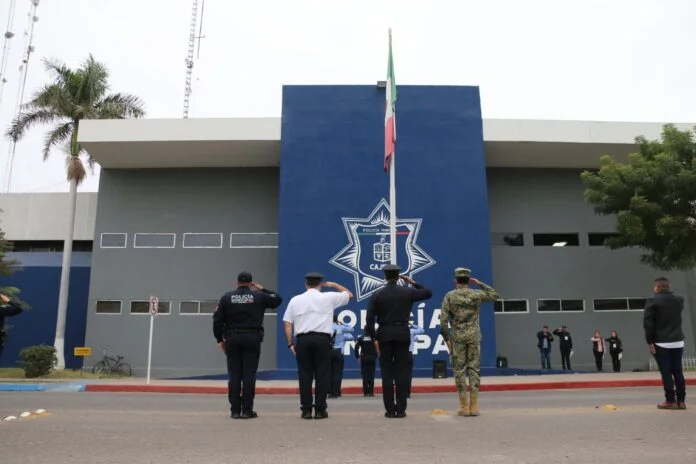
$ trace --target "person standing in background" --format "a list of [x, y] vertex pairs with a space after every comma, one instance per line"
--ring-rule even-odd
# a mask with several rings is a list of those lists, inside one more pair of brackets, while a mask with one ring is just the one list
[[409, 372], [409, 379], [407, 392], [407, 397], [410, 398], [411, 394], [412, 383], [413, 377], [413, 367], [414, 365], [413, 352], [415, 348], [415, 343], [417, 340], [419, 335], [424, 333], [424, 329], [414, 324], [410, 325], [410, 335], [411, 339], [410, 343], [408, 360]]
[[0, 293], [0, 357], [4, 348], [4, 343], [6, 335], [5, 328], [5, 318], [17, 316], [23, 312], [23, 308], [16, 299], [12, 298]]
[[333, 324], [332, 344], [331, 367], [331, 383], [328, 398], [337, 398], [341, 396], [341, 387], [342, 383], [345, 360], [343, 351], [345, 346], [346, 341], [350, 341], [354, 340], [353, 333], [354, 329], [350, 326], [338, 321], [338, 315], [334, 313]]
[[620, 360], [623, 352], [622, 346], [622, 342], [615, 330], [611, 330], [611, 336], [604, 341], [609, 342], [609, 351], [612, 361], [613, 372], [620, 372], [621, 368]]
[[656, 405], [660, 409], [686, 409], [685, 397], [686, 393], [686, 388], [682, 362], [685, 338], [682, 327], [682, 314], [684, 307], [684, 298], [672, 291], [668, 278], [661, 277], [654, 280], [654, 296], [647, 300], [644, 312], [644, 328], [646, 341], [659, 366], [665, 393], [665, 402]]
[[593, 352], [596, 366], [598, 373], [603, 371], [602, 365], [605, 349], [604, 341], [599, 331], [595, 331], [594, 336], [590, 339], [593, 343]]
[[559, 336], [559, 343], [562, 362], [562, 366], [563, 370], [572, 370], [571, 367], [570, 359], [573, 348], [572, 337], [568, 331], [566, 325], [561, 325], [563, 326], [559, 329], [554, 330], [553, 335]]
[[377, 352], [372, 338], [367, 332], [367, 327], [362, 328], [364, 332], [362, 336], [358, 337], [355, 347], [355, 355], [360, 361], [363, 390], [363, 395], [366, 397], [374, 397], [374, 386]]
[[541, 369], [551, 369], [550, 356], [551, 348], [551, 344], [554, 340], [553, 335], [548, 331], [548, 326], [544, 325], [541, 331], [537, 333], [538, 342], [537, 346], [540, 351], [541, 363]]

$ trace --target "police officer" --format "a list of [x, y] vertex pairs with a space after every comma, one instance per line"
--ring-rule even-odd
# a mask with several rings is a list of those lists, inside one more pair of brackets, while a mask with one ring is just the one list
[[332, 339], [331, 370], [331, 384], [328, 398], [337, 398], [341, 396], [341, 389], [345, 360], [343, 352], [346, 341], [350, 341], [354, 340], [353, 334], [354, 330], [353, 327], [338, 321], [338, 315], [334, 314], [333, 332]]
[[562, 366], [563, 370], [572, 370], [571, 367], [570, 357], [573, 350], [573, 346], [572, 337], [568, 331], [566, 325], [562, 325], [562, 327], [553, 331], [553, 335], [559, 336], [560, 354], [561, 352]]
[[1, 357], [4, 346], [4, 342], [6, 334], [5, 329], [5, 317], [12, 317], [18, 315], [23, 312], [23, 308], [16, 300], [9, 297], [4, 294], [0, 294], [0, 355]]
[[258, 417], [253, 408], [256, 378], [264, 332], [263, 326], [265, 310], [277, 308], [282, 302], [282, 298], [276, 293], [265, 288], [254, 282], [251, 273], [244, 271], [237, 276], [237, 289], [226, 293], [221, 297], [213, 317], [213, 332], [221, 350], [226, 354], [229, 379], [228, 388], [228, 396], [231, 408], [231, 417], [235, 419], [249, 419]]
[[[305, 277], [305, 292], [292, 298], [289, 302], [283, 317], [285, 335], [288, 343], [288, 347], [297, 359], [302, 419], [312, 419], [312, 409], [314, 408], [314, 419], [328, 419], [326, 398], [330, 387], [333, 320], [334, 310], [347, 304], [353, 295], [348, 289], [336, 283], [330, 282], [322, 283], [323, 275], [316, 273], [307, 273]], [[334, 292], [321, 292], [322, 287], [337, 290]], [[312, 385], [316, 378], [314, 402], [313, 404]], [[296, 337], [296, 346], [293, 340], [293, 330]]]
[[374, 397], [374, 383], [376, 363], [377, 353], [373, 339], [367, 333], [367, 328], [365, 325], [363, 335], [357, 338], [355, 349], [355, 355], [360, 361], [361, 373], [363, 389], [363, 395], [366, 397]]
[[[456, 268], [455, 273], [456, 288], [445, 295], [441, 307], [440, 332], [451, 354], [456, 385], [460, 401], [460, 416], [479, 416], [478, 399], [480, 380], [480, 345], [481, 337], [479, 316], [481, 303], [496, 301], [499, 296], [493, 288], [471, 277], [471, 271], [466, 268]], [[478, 285], [481, 289], [472, 289], [468, 287], [469, 282]], [[469, 383], [471, 402], [467, 396], [466, 379]]]
[[[409, 321], [411, 317], [411, 309], [414, 302], [426, 300], [432, 297], [432, 291], [417, 283], [407, 276], [400, 275], [401, 269], [398, 265], [385, 265], [383, 269], [386, 281], [386, 285], [372, 295], [369, 301], [366, 319], [367, 332], [373, 339], [377, 340], [377, 350], [380, 361], [382, 377], [383, 398], [386, 418], [401, 418], [406, 417], [407, 400], [409, 379], [408, 361], [410, 338]], [[399, 286], [399, 278], [414, 287]], [[375, 322], [379, 323], [379, 330], [375, 332]], [[394, 400], [394, 386], [396, 386], [396, 404]]]

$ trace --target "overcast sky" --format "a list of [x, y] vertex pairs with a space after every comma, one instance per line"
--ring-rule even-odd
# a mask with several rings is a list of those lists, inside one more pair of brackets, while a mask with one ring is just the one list
[[[280, 116], [282, 84], [371, 84], [386, 77], [387, 27], [393, 27], [396, 78], [398, 84], [480, 85], [484, 118], [496, 118], [696, 122], [696, 27], [696, 1], [692, 0], [261, 0], [249, 1], [205, 0], [202, 45], [195, 69], [191, 117]], [[54, 56], [75, 67], [90, 53], [110, 67], [112, 90], [136, 94], [146, 102], [147, 118], [182, 118], [185, 68], [192, 0], [41, 0], [34, 35], [35, 51], [30, 61], [26, 87], [27, 99], [47, 78], [40, 59]], [[16, 148], [11, 192], [44, 192], [67, 191], [63, 154], [57, 151], [47, 163], [42, 161], [41, 144], [46, 129], [37, 127]], [[21, 59], [30, 0], [17, 0], [5, 89], [0, 104], [0, 122], [3, 134], [12, 117], [18, 93]], [[4, 173], [10, 142], [0, 141], [0, 169]], [[98, 171], [81, 186], [80, 191], [97, 191]], [[0, 1], [0, 26], [7, 24], [9, 0]]]

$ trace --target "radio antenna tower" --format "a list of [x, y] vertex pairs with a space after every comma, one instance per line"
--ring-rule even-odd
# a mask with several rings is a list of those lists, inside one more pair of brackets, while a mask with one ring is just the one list
[[1, 104], [5, 83], [7, 82], [6, 73], [7, 64], [11, 47], [11, 40], [15, 35], [12, 31], [14, 19], [16, 0], [9, 0], [9, 6], [8, 19], [6, 31], [4, 35], [4, 43], [2, 55], [2, 59], [0, 63], [0, 102]]
[[[23, 103], [30, 59], [35, 49], [33, 45], [34, 29], [36, 23], [39, 19], [36, 13], [40, 0], [30, 0], [32, 5], [30, 12], [27, 15], [27, 25], [24, 32], [25, 40], [24, 52], [19, 70], [21, 75], [15, 107], [14, 118], [16, 118], [20, 115], [22, 102]], [[8, 155], [5, 179], [5, 192], [9, 194], [16, 144], [13, 140], [10, 146]]]
[[[192, 78], [194, 63], [194, 52], [196, 52], [196, 61], [200, 55], [200, 39], [205, 38], [202, 34], [204, 8], [205, 0], [193, 0], [189, 35], [188, 54], [185, 61], [186, 69], [185, 88], [183, 110], [183, 118], [185, 119], [189, 117], [190, 99], [192, 91]], [[199, 7], [200, 2], [200, 24], [198, 20], [199, 18], [198, 12]], [[196, 35], [196, 28], [198, 25], [198, 35]], [[197, 53], [196, 50], [196, 40], [198, 42]]]

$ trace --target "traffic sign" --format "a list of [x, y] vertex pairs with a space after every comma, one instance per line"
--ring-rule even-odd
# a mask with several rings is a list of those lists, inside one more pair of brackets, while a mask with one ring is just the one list
[[153, 296], [151, 296], [149, 301], [150, 303], [150, 308], [149, 306], [150, 313], [152, 316], [156, 316], [158, 312], [158, 304], [159, 302], [157, 297]]
[[92, 352], [92, 351], [91, 347], [74, 347], [74, 356], [79, 357], [87, 357], [91, 356]]

